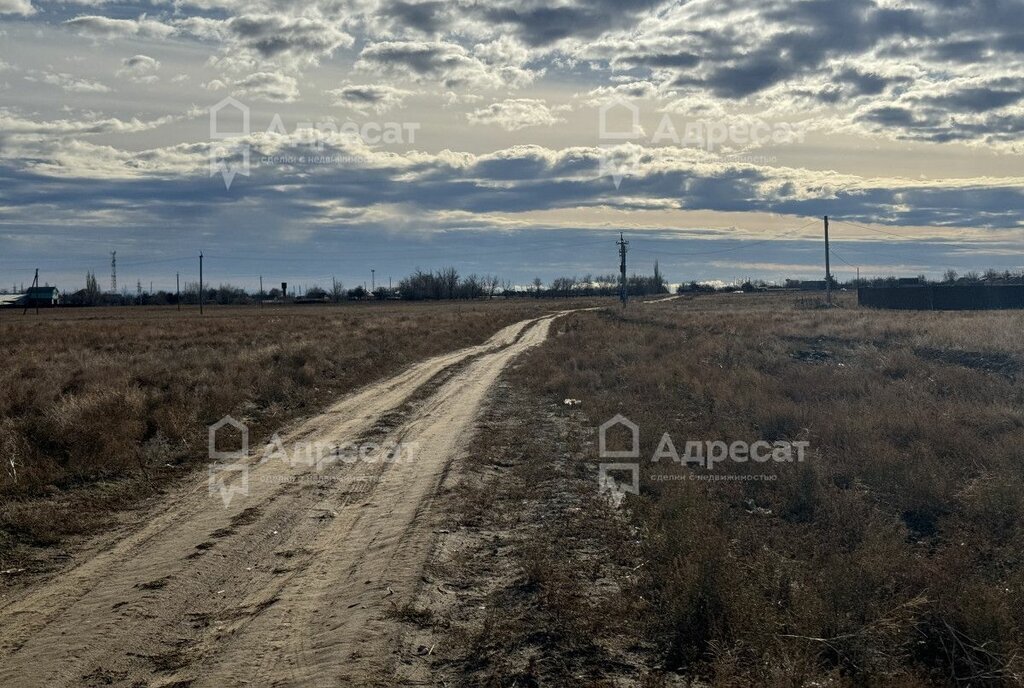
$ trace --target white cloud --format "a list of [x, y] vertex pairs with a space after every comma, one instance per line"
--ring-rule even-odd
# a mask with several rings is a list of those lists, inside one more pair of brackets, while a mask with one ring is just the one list
[[24, 16], [32, 15], [36, 11], [29, 0], [0, 0], [0, 15], [7, 14], [16, 14]]
[[241, 95], [247, 96], [255, 99], [276, 102], [290, 102], [295, 100], [299, 93], [297, 80], [293, 77], [274, 72], [265, 71], [252, 74], [233, 83], [233, 88]]
[[66, 73], [47, 72], [39, 75], [31, 75], [24, 78], [29, 81], [35, 81], [59, 87], [64, 91], [70, 93], [101, 93], [110, 92], [111, 88], [99, 82], [79, 77]]
[[538, 72], [513, 65], [487, 64], [459, 44], [444, 42], [404, 41], [384, 41], [367, 46], [361, 52], [356, 67], [382, 74], [402, 75], [414, 81], [439, 81], [448, 88], [520, 88], [527, 85], [538, 76]]
[[475, 110], [467, 114], [468, 121], [473, 124], [495, 124], [508, 131], [514, 131], [528, 127], [537, 126], [550, 126], [563, 121], [556, 113], [566, 110], [566, 106], [551, 108], [542, 100], [525, 99], [510, 99], [500, 102], [493, 103], [486, 107]]
[[72, 120], [68, 119], [45, 121], [41, 121], [19, 117], [7, 110], [0, 110], [0, 129], [9, 134], [18, 136], [33, 135], [67, 136], [72, 135], [89, 135], [119, 133], [134, 133], [153, 129], [178, 119], [174, 116], [166, 116], [147, 121], [134, 118], [127, 120], [115, 118], [91, 119], [84, 117]]
[[174, 27], [156, 20], [150, 19], [144, 14], [135, 19], [117, 19], [96, 15], [82, 15], [66, 21], [64, 25], [74, 28], [84, 35], [96, 38], [128, 37], [132, 36], [147, 37], [167, 37], [176, 32]]

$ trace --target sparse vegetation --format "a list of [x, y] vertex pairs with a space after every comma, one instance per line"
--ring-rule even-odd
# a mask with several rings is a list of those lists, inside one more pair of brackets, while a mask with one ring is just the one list
[[[605, 681], [650, 686], [697, 680], [715, 686], [1018, 685], [1024, 680], [1024, 565], [1024, 467], [1019, 441], [1024, 434], [1024, 314], [1017, 312], [889, 312], [853, 308], [853, 294], [837, 294], [840, 308], [820, 308], [821, 296], [748, 292], [575, 313], [557, 321], [553, 338], [518, 361], [477, 436], [445, 514], [444, 560], [431, 562], [422, 595], [387, 612], [426, 640], [422, 654], [438, 674], [482, 685], [593, 685]], [[228, 412], [247, 421], [256, 443], [282, 424], [423, 356], [481, 341], [503, 325], [543, 311], [544, 300], [299, 309], [212, 309], [205, 318], [165, 310], [52, 311], [35, 318], [5, 318], [0, 329], [17, 355], [1, 375], [0, 569], [36, 566], [35, 554], [110, 522], [110, 514], [206, 459], [206, 426]], [[618, 412], [641, 426], [641, 493], [617, 512], [596, 496], [596, 427]], [[649, 459], [667, 432], [681, 451], [685, 441], [807, 440], [811, 447], [805, 463], [718, 463], [711, 482], [705, 469]]]
[[[665, 677], [697, 678], [718, 686], [893, 685], [1020, 685], [1024, 678], [1024, 565], [1024, 467], [1020, 445], [1024, 432], [1024, 346], [1021, 313], [893, 313], [847, 308], [823, 309], [794, 306], [793, 295], [731, 294], [570, 316], [562, 332], [510, 374], [510, 384], [531, 391], [537, 401], [518, 404], [521, 423], [551, 424], [531, 411], [566, 398], [582, 399], [583, 423], [596, 439], [596, 426], [620, 412], [641, 426], [642, 494], [627, 499], [617, 536], [624, 546], [640, 535], [637, 575], [623, 591], [643, 621], [638, 643], [656, 649], [635, 667], [658, 667]], [[812, 447], [805, 463], [719, 464], [713, 473], [740, 478], [713, 482], [693, 479], [707, 471], [649, 459], [666, 431], [681, 451], [686, 440], [808, 440]], [[521, 580], [545, 580], [560, 555], [572, 557], [591, 536], [588, 523], [577, 523], [574, 533], [558, 529], [558, 549], [545, 548], [546, 526], [510, 554], [527, 563]], [[564, 650], [555, 640], [512, 634], [508, 645], [487, 655], [491, 669], [512, 666], [517, 653]], [[535, 584], [521, 607], [547, 608], [557, 589]], [[547, 665], [548, 682], [571, 682], [573, 662]], [[567, 446], [560, 439], [540, 451], [552, 468], [562, 461]], [[628, 623], [608, 606], [589, 612], [608, 627]], [[545, 523], [572, 523], [557, 500], [548, 505]], [[535, 470], [522, 490], [542, 489], [553, 474]], [[590, 447], [589, 475], [596, 477], [597, 447]], [[774, 480], [743, 480], [752, 474], [775, 475]], [[492, 601], [506, 600], [508, 589], [493, 592]]]
[[201, 319], [195, 310], [129, 308], [43, 311], [37, 316], [6, 313], [0, 321], [0, 336], [11, 354], [0, 376], [0, 570], [37, 566], [36, 556], [69, 535], [88, 533], [109, 522], [111, 511], [159, 490], [165, 481], [207, 461], [207, 426], [229, 413], [250, 426], [251, 442], [259, 442], [294, 418], [312, 413], [348, 391], [388, 375], [418, 359], [482, 341], [503, 326], [543, 311], [544, 303], [477, 303], [444, 306], [400, 304], [330, 308], [212, 308]]

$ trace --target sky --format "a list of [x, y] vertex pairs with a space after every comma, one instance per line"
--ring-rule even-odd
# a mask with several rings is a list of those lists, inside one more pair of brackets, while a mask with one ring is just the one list
[[670, 281], [823, 278], [823, 215], [829, 215], [835, 276], [939, 275], [946, 270], [1024, 270], [1024, 0], [490, 0], [323, 0], [272, 2], [265, 0], [0, 0], [0, 289], [28, 284], [38, 267], [41, 281], [71, 290], [83, 287], [87, 270], [109, 285], [111, 251], [117, 251], [119, 287], [169, 288], [197, 278], [200, 251], [207, 283], [329, 285], [395, 281], [415, 268], [455, 267], [463, 274], [495, 274], [514, 282], [616, 272], [619, 231], [629, 240], [629, 271], [648, 274], [656, 260]]

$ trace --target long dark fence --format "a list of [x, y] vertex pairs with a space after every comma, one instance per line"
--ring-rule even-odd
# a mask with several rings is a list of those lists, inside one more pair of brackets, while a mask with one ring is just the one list
[[921, 285], [917, 286], [887, 287], [858, 287], [858, 303], [862, 306], [891, 309], [920, 310], [973, 310], [996, 309], [1024, 309], [1024, 285]]

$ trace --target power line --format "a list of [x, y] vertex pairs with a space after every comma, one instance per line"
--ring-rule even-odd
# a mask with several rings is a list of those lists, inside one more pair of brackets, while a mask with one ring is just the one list
[[913, 238], [887, 231], [869, 227], [849, 220], [836, 220], [832, 217], [832, 222], [839, 222], [854, 226], [865, 230], [906, 240], [914, 240]]
[[[747, 248], [772, 242], [786, 237], [801, 231], [812, 225], [817, 223], [819, 219], [813, 219], [801, 226], [773, 237], [742, 244], [742, 245], [729, 248], [706, 251], [688, 251], [682, 252], [664, 251], [656, 249], [637, 249], [641, 252], [663, 255], [693, 256], [700, 255], [709, 255], [739, 251]], [[741, 239], [733, 241], [745, 241]]]
[[853, 264], [846, 260], [839, 254], [835, 251], [834, 247], [830, 247], [830, 253], [835, 257], [845, 264], [850, 267], [855, 268], [860, 267]]

